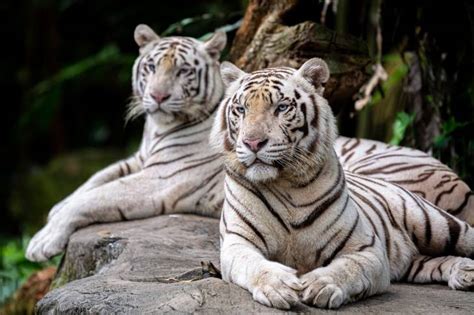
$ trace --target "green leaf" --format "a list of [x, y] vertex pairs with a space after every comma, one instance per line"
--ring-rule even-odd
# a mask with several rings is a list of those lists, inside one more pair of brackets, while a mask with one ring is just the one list
[[391, 141], [390, 139], [390, 144], [395, 145], [399, 145], [404, 138], [407, 128], [413, 123], [415, 116], [415, 114], [409, 114], [405, 112], [398, 112], [395, 120], [393, 124], [393, 133]]

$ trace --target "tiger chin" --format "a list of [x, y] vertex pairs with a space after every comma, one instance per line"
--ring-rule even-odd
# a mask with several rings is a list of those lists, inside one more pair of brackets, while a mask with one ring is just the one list
[[322, 96], [324, 83], [329, 79], [329, 69], [323, 60], [315, 58], [306, 62], [297, 70], [285, 67], [265, 69], [247, 74], [228, 62], [221, 65], [221, 74], [227, 89], [218, 112], [211, 134], [212, 143], [221, 150], [224, 156], [226, 172], [225, 183], [225, 198], [220, 224], [222, 274], [224, 279], [250, 291], [256, 301], [268, 306], [287, 309], [300, 302], [322, 308], [337, 308], [347, 303], [385, 292], [393, 280], [417, 283], [446, 282], [452, 289], [467, 290], [474, 286], [474, 261], [470, 259], [474, 254], [474, 229], [469, 225], [400, 186], [375, 178], [351, 172], [343, 169], [333, 148], [336, 137], [335, 119], [327, 102]]

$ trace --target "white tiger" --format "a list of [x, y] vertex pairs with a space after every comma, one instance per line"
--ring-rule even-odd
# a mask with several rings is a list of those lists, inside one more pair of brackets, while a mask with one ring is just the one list
[[[140, 54], [133, 67], [132, 83], [135, 102], [129, 113], [129, 118], [145, 113], [146, 119], [142, 142], [138, 152], [128, 159], [116, 163], [99, 172], [67, 198], [51, 209], [48, 223], [32, 240], [27, 250], [27, 257], [31, 260], [40, 261], [48, 259], [63, 250], [71, 233], [78, 228], [97, 222], [110, 222], [177, 212], [201, 214], [218, 217], [223, 200], [223, 173], [218, 169], [223, 162], [217, 152], [213, 152], [207, 143], [215, 109], [224, 92], [218, 67], [218, 57], [226, 42], [225, 33], [218, 32], [205, 44], [192, 38], [182, 37], [159, 38], [148, 26], [140, 25], [135, 29], [135, 39], [140, 48]], [[405, 148], [397, 148], [399, 154], [404, 153], [407, 167], [425, 162], [426, 167], [412, 168], [409, 174], [401, 167], [390, 174], [390, 179], [404, 181], [407, 176], [420, 176], [424, 181], [415, 186], [407, 182], [407, 188], [435, 201], [435, 196], [442, 195], [440, 206], [446, 209], [455, 209], [461, 218], [474, 211], [474, 207], [459, 197], [470, 194], [469, 187], [459, 180], [450, 169], [423, 153]], [[367, 140], [340, 138], [336, 143], [336, 149], [342, 160], [344, 167], [357, 168], [360, 163], [366, 173], [372, 166], [373, 176], [387, 176], [385, 171], [376, 169], [398, 157], [390, 155], [395, 148], [387, 149], [384, 144]], [[445, 176], [456, 181], [456, 186], [447, 195], [439, 179]], [[428, 167], [437, 169], [433, 176], [423, 177]]]
[[337, 308], [346, 303], [386, 291], [391, 280], [404, 280], [417, 283], [446, 282], [451, 288], [465, 290], [474, 287], [474, 261], [469, 258], [474, 256], [474, 228], [400, 186], [378, 179], [343, 170], [333, 147], [336, 136], [336, 128], [330, 107], [322, 96], [323, 84], [330, 77], [326, 62], [316, 58], [308, 61], [297, 70], [283, 67], [260, 70], [247, 74], [229, 63], [221, 65], [223, 79], [227, 86], [227, 91], [218, 111], [210, 138], [225, 156], [225, 198], [220, 227], [221, 239], [221, 264], [223, 279], [240, 285], [251, 292], [255, 300], [266, 305], [286, 309], [300, 300], [308, 304], [325, 308]]
[[195, 213], [215, 217], [219, 216], [223, 199], [222, 183], [224, 175], [220, 155], [210, 149], [208, 143], [209, 133], [217, 106], [223, 94], [223, 87], [219, 72], [219, 56], [226, 43], [226, 33], [217, 32], [205, 43], [189, 37], [171, 37], [159, 38], [154, 31], [144, 24], [136, 27], [134, 38], [140, 48], [140, 54], [133, 67], [133, 90], [137, 105], [131, 109], [132, 117], [146, 111], [146, 119], [142, 142], [137, 153], [127, 159], [116, 163], [95, 174], [69, 197], [55, 206], [50, 212], [47, 225], [33, 237], [27, 249], [26, 258], [35, 261], [43, 261], [63, 251], [70, 235], [77, 229], [96, 222], [109, 222], [141, 218], [170, 213]]

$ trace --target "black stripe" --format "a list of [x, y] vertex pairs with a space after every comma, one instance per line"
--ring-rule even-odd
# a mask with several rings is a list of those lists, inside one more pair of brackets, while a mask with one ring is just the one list
[[[332, 206], [342, 195], [345, 190], [344, 179], [340, 179], [336, 184], [332, 186], [330, 190], [326, 193], [321, 196], [325, 197], [328, 196], [322, 203], [315, 207], [311, 213], [298, 223], [291, 223], [292, 227], [297, 229], [300, 228], [304, 228], [309, 226], [313, 224], [316, 219], [326, 210]], [[342, 171], [339, 172], [342, 173]]]
[[188, 166], [178, 170], [168, 175], [164, 176], [157, 177], [157, 178], [162, 179], [168, 179], [176, 175], [177, 174], [184, 172], [197, 167], [204, 165], [208, 163], [214, 162], [216, 160], [209, 160], [211, 161], [206, 161]]
[[373, 236], [372, 234], [371, 242], [368, 244], [362, 246], [357, 249], [357, 251], [360, 251], [358, 252], [365, 250], [367, 248], [372, 247], [375, 243], [375, 237], [376, 239], [375, 233]]
[[205, 187], [208, 183], [212, 181], [212, 179], [216, 176], [221, 172], [222, 172], [222, 168], [220, 166], [215, 173], [211, 173], [211, 175], [199, 182], [199, 185], [197, 185], [188, 190], [175, 199], [175, 200], [172, 205], [173, 210], [176, 207], [177, 203], [186, 198]]
[[465, 195], [464, 199], [462, 203], [458, 208], [453, 210], [454, 209], [449, 209], [446, 211], [450, 213], [453, 215], [457, 215], [464, 210], [464, 208], [467, 204], [471, 196], [474, 196], [474, 194], [472, 191], [468, 191]]
[[438, 205], [441, 200], [441, 199], [444, 195], [452, 193], [454, 190], [458, 185], [458, 183], [455, 183], [450, 189], [442, 191], [442, 192], [438, 194], [434, 202], [435, 205]]
[[174, 162], [179, 161], [186, 158], [194, 155], [194, 153], [190, 153], [192, 154], [186, 154], [182, 156], [170, 160], [164, 161], [159, 161], [145, 166], [144, 168], [148, 168], [159, 165], [166, 165]]
[[[352, 194], [364, 203], [368, 205], [373, 211], [377, 216], [381, 222], [384, 231], [385, 245], [387, 252], [388, 257], [390, 258], [391, 256], [391, 237], [390, 232], [386, 223], [385, 222], [384, 218], [382, 217], [378, 211], [376, 211], [374, 204], [362, 195], [353, 190], [351, 190]], [[363, 207], [359, 205], [360, 209], [361, 208]]]
[[410, 275], [407, 279], [413, 282], [417, 276], [422, 270], [424, 266], [425, 263], [431, 259], [433, 258], [431, 257], [425, 257], [420, 261], [419, 259], [419, 263], [416, 270], [412, 273], [410, 272], [411, 277]]
[[227, 175], [236, 181], [235, 182], [256, 196], [265, 206], [269, 211], [287, 232], [291, 231], [286, 225], [283, 220], [279, 215], [273, 208], [268, 201], [264, 196], [252, 183], [248, 181], [239, 174], [233, 171], [228, 168], [226, 168]]
[[354, 223], [349, 232], [344, 239], [336, 248], [332, 253], [330, 257], [326, 258], [322, 265], [324, 267], [331, 263], [334, 258], [338, 255], [340, 251], [344, 248], [346, 244], [353, 234], [360, 219], [360, 217], [358, 213], [357, 212], [357, 217]]
[[160, 148], [155, 151], [152, 152], [151, 155], [154, 155], [161, 151], [177, 147], [189, 146], [197, 144], [202, 142], [202, 140], [196, 140], [198, 141], [193, 141], [185, 143], [177, 143], [168, 145]]
[[[256, 226], [252, 224], [252, 222], [248, 219], [232, 204], [228, 198], [225, 198], [225, 201], [230, 207], [237, 215], [252, 231], [261, 241], [264, 245], [266, 249], [267, 253], [268, 251], [268, 246], [266, 241], [262, 233], [258, 230]], [[231, 194], [232, 198], [233, 198], [238, 201], [241, 206], [243, 206], [235, 197], [232, 193], [230, 189], [226, 183], [226, 188]]]

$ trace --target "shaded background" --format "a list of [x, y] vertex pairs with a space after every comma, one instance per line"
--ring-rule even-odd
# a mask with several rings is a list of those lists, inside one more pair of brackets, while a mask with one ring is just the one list
[[[235, 26], [244, 14], [247, 2], [243, 0], [102, 1], [80, 0], [32, 0], [28, 1], [2, 1], [0, 8], [6, 27], [1, 28], [3, 43], [0, 78], [3, 94], [4, 121], [2, 131], [3, 136], [0, 190], [0, 304], [35, 270], [44, 266], [27, 262], [22, 255], [28, 239], [44, 222], [49, 209], [97, 170], [133, 152], [139, 144], [143, 120], [139, 119], [126, 125], [123, 120], [126, 105], [131, 94], [131, 67], [138, 53], [132, 32], [138, 23], [147, 23], [161, 35], [182, 35], [199, 37], [226, 25], [230, 44], [235, 34]], [[381, 23], [383, 35], [382, 60], [390, 78], [377, 89], [368, 105], [361, 111], [355, 111], [352, 99], [337, 110], [341, 132], [347, 136], [361, 136], [416, 147], [432, 153], [454, 169], [472, 186], [474, 182], [474, 89], [473, 64], [474, 5], [471, 1], [455, 0], [448, 3], [440, 1], [405, 1], [387, 0], [382, 3]], [[375, 61], [373, 20], [371, 14], [378, 0], [339, 0], [336, 13], [329, 7], [325, 25], [341, 34], [350, 34], [367, 42], [368, 54]], [[320, 21], [324, 0], [303, 1], [308, 8], [295, 13], [294, 22], [309, 20]]]

